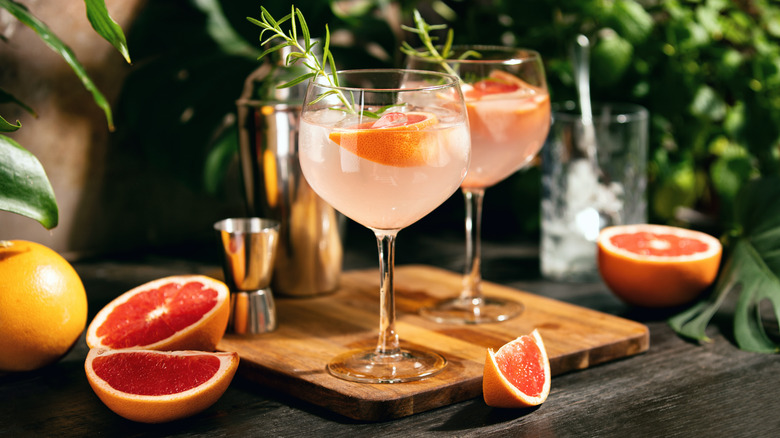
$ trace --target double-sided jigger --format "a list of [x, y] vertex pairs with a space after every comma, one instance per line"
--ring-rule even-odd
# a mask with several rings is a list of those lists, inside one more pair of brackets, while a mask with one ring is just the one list
[[229, 218], [215, 223], [214, 227], [219, 236], [223, 253], [223, 264], [226, 282], [231, 291], [231, 310], [228, 331], [239, 334], [257, 334], [273, 331], [276, 327], [276, 316], [274, 300], [270, 286], [272, 278], [280, 225], [277, 220], [254, 218]]

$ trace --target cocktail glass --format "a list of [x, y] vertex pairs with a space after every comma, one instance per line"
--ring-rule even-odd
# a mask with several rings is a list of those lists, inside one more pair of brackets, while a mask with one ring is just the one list
[[299, 158], [303, 175], [316, 193], [341, 213], [372, 230], [376, 234], [380, 265], [380, 313], [378, 342], [375, 348], [346, 352], [333, 359], [327, 366], [330, 373], [346, 380], [374, 383], [391, 383], [417, 380], [436, 374], [446, 366], [446, 359], [437, 353], [421, 349], [403, 348], [395, 329], [393, 274], [396, 235], [400, 230], [424, 217], [456, 192], [467, 171], [470, 155], [470, 144], [465, 103], [456, 77], [435, 72], [389, 69], [344, 71], [338, 73], [338, 86], [329, 85], [321, 77], [310, 83], [302, 111], [299, 139]]
[[[439, 322], [472, 324], [503, 321], [518, 315], [524, 310], [521, 302], [484, 297], [481, 288], [481, 227], [482, 207], [485, 190], [508, 177], [531, 162], [543, 145], [550, 127], [550, 102], [541, 55], [533, 50], [494, 46], [472, 46], [455, 47], [444, 63], [415, 56], [408, 57], [407, 68], [444, 71], [460, 76], [469, 118], [472, 146], [472, 157], [468, 173], [461, 186], [466, 206], [466, 262], [464, 280], [460, 296], [420, 310], [422, 315]], [[478, 53], [479, 57], [458, 58], [468, 50]]]

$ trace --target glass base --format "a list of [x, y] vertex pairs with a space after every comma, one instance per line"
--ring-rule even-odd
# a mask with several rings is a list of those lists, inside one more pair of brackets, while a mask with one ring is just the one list
[[521, 314], [524, 309], [524, 305], [518, 302], [486, 298], [475, 300], [458, 298], [442, 302], [433, 307], [427, 307], [420, 309], [421, 316], [440, 323], [473, 324], [500, 322], [508, 320]]
[[375, 349], [367, 350], [350, 351], [335, 357], [328, 365], [328, 371], [336, 377], [346, 380], [362, 383], [399, 383], [420, 380], [437, 374], [446, 366], [447, 362], [443, 356], [433, 352], [409, 349], [402, 349], [399, 353], [388, 355], [378, 355]]

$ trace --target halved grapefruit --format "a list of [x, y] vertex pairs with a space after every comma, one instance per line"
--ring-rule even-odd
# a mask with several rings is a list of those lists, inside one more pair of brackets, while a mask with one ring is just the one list
[[223, 282], [203, 275], [184, 275], [168, 277], [152, 281], [126, 292], [112, 301], [99, 311], [88, 327], [86, 337], [87, 345], [92, 348], [140, 348], [156, 350], [193, 350], [214, 351], [226, 330], [229, 316], [229, 290]]
[[619, 298], [632, 305], [655, 308], [680, 306], [691, 301], [715, 281], [718, 271], [722, 253], [722, 246], [718, 239], [704, 233], [677, 227], [646, 224], [607, 227], [601, 231], [597, 240], [599, 271], [605, 283]]
[[551, 383], [550, 368], [549, 360], [540, 334], [537, 329], [528, 335], [524, 335], [504, 345], [495, 352], [491, 349], [487, 350], [483, 374], [483, 396], [486, 404], [493, 407], [514, 408], [536, 406], [542, 404], [548, 397]]
[[336, 130], [331, 133], [328, 138], [343, 148], [367, 160], [386, 165], [398, 167], [422, 166], [437, 154], [438, 146], [436, 133], [426, 130], [439, 122], [435, 114], [424, 112], [390, 112], [384, 114], [377, 120], [359, 124], [349, 128]]
[[239, 358], [236, 352], [217, 353], [190, 351], [161, 352], [157, 351], [129, 349], [122, 350], [90, 349], [85, 362], [86, 376], [95, 393], [107, 407], [119, 415], [133, 421], [148, 423], [162, 423], [188, 417], [204, 410], [213, 405], [227, 389], [238, 367]]

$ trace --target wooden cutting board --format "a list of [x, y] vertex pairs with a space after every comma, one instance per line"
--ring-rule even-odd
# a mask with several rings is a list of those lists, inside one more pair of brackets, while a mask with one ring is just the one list
[[416, 312], [420, 307], [458, 295], [462, 275], [429, 266], [410, 265], [397, 267], [395, 277], [397, 318], [395, 326], [403, 344], [433, 349], [446, 357], [448, 363], [444, 371], [423, 381], [395, 384], [366, 384], [349, 382], [330, 376], [325, 366], [334, 355], [351, 349], [376, 346], [379, 314], [379, 275], [376, 269], [344, 272], [339, 290], [332, 294], [313, 298], [276, 298], [278, 330], [257, 336], [226, 335], [218, 346], [219, 350], [239, 352], [241, 360], [240, 371], [250, 380], [273, 388], [354, 419], [374, 421], [401, 417], [481, 396], [482, 373], [487, 348], [497, 349], [507, 342], [538, 328], [543, 338], [551, 364], [551, 373], [555, 375], [643, 352], [649, 348], [649, 329], [640, 323], [484, 281], [483, 290], [486, 296], [516, 300], [524, 303], [525, 309], [520, 316], [505, 322], [476, 325], [439, 324], [420, 317]]

